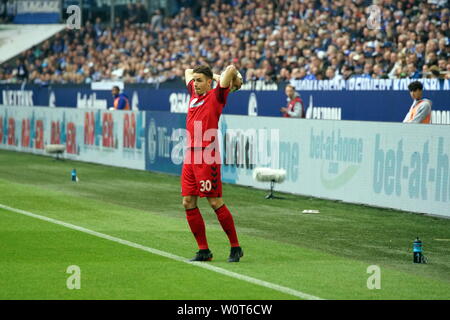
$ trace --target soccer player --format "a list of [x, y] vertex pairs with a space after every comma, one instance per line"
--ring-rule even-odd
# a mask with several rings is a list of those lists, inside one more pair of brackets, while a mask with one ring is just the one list
[[[212, 132], [217, 134], [218, 122], [230, 91], [239, 89], [242, 84], [242, 79], [234, 65], [230, 65], [220, 75], [215, 75], [207, 65], [185, 70], [185, 78], [190, 97], [186, 123], [186, 127], [188, 134], [187, 150], [183, 165], [181, 179], [183, 203], [186, 213], [187, 220], [191, 230], [197, 242], [199, 250], [191, 261], [210, 261], [213, 256], [208, 246], [204, 221], [197, 205], [198, 197], [206, 197], [209, 204], [215, 212], [220, 223], [229, 240], [231, 248], [228, 262], [238, 262], [243, 255], [243, 251], [240, 247], [232, 215], [222, 199], [221, 167], [218, 146], [218, 140], [213, 133], [209, 139], [207, 134]], [[213, 80], [218, 81], [217, 85], [213, 90], [212, 85]]]
[[409, 111], [402, 122], [406, 123], [424, 123], [429, 124], [431, 121], [431, 108], [432, 104], [431, 100], [423, 98], [423, 87], [422, 83], [418, 81], [413, 81], [408, 86], [412, 100], [413, 98], [413, 103], [411, 106]]

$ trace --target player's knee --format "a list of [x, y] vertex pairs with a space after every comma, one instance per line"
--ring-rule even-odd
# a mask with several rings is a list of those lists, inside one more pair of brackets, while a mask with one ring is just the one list
[[222, 198], [208, 198], [208, 201], [211, 207], [215, 210], [219, 208], [224, 204]]
[[185, 196], [182, 201], [183, 207], [186, 209], [191, 209], [195, 208], [197, 204], [196, 203], [196, 198], [191, 196]]

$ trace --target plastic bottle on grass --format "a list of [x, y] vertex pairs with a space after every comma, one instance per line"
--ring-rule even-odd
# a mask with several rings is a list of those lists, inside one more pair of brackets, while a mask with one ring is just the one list
[[71, 173], [71, 180], [74, 182], [78, 182], [77, 172], [76, 169], [73, 169]]

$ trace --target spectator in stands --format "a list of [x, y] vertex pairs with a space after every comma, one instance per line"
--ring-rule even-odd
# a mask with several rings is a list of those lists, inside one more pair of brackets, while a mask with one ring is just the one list
[[301, 118], [305, 118], [305, 113], [304, 109], [303, 102], [300, 98], [299, 94], [296, 92], [294, 86], [293, 86], [289, 84], [287, 86], [286, 84], [285, 92], [287, 97], [287, 101], [288, 103], [286, 107], [282, 107], [279, 112], [281, 112], [283, 117]]
[[120, 93], [120, 89], [118, 86], [114, 86], [112, 89], [113, 102], [113, 106], [109, 109], [116, 110], [131, 110], [129, 100], [127, 95], [123, 93]]
[[360, 77], [369, 79], [373, 77], [371, 76], [373, 72], [372, 71], [373, 67], [370, 63], [366, 63], [364, 66], [363, 72], [361, 76]]
[[306, 80], [318, 80], [319, 69], [318, 68], [316, 65], [312, 65], [308, 73], [303, 79]]
[[[445, 37], [443, 37], [439, 40], [438, 44], [438, 48], [436, 52], [436, 53], [440, 58], [444, 59], [448, 59], [450, 56], [449, 46], [450, 42], [449, 36]], [[447, 29], [447, 34], [449, 34], [448, 30]], [[444, 22], [442, 25], [446, 25]]]
[[403, 121], [405, 123], [425, 123], [429, 124], [431, 121], [431, 110], [432, 104], [431, 100], [423, 98], [423, 87], [422, 83], [418, 81], [414, 81], [409, 84], [408, 88], [412, 99], [413, 99], [413, 103]]
[[438, 66], [440, 70], [445, 71], [446, 69], [447, 63], [447, 59], [441, 58], [438, 61]]
[[161, 10], [157, 9], [153, 14], [150, 25], [152, 30], [155, 32], [160, 31], [163, 27], [163, 17], [161, 13]]
[[377, 79], [383, 79], [387, 77], [384, 72], [381, 64], [375, 64], [373, 68], [372, 78]]
[[338, 81], [342, 79], [342, 76], [336, 73], [336, 71], [335, 67], [331, 66], [329, 66], [326, 71], [325, 78], [326, 79], [331, 80]]
[[352, 66], [344, 65], [341, 70], [342, 75], [344, 80], [346, 80], [350, 79], [353, 73], [354, 69]]
[[[443, 72], [450, 59], [449, 38], [449, 11], [446, 6], [434, 5], [419, 0], [399, 1], [385, 1], [381, 2], [383, 28], [379, 31], [366, 29], [367, 12], [363, 9], [368, 3], [361, 0], [320, 0], [285, 1], [261, 0], [256, 2], [245, 0], [220, 1], [212, 0], [195, 1], [191, 0], [179, 0], [180, 9], [176, 16], [164, 18], [158, 10], [149, 23], [142, 13], [145, 6], [130, 4], [128, 16], [121, 22], [119, 17], [114, 29], [96, 22], [94, 26], [86, 23], [78, 33], [62, 31], [60, 35], [40, 45], [30, 53], [23, 53], [30, 76], [47, 72], [41, 65], [36, 66], [38, 73], [33, 73], [35, 59], [43, 63], [41, 55], [54, 60], [56, 70], [62, 76], [50, 79], [60, 82], [75, 81], [79, 82], [109, 80], [113, 77], [132, 82], [160, 82], [180, 79], [180, 71], [190, 65], [209, 64], [216, 70], [221, 70], [236, 59], [236, 65], [247, 80], [276, 81], [285, 81], [289, 72], [291, 79], [329, 79], [332, 72], [327, 69], [333, 67], [336, 75], [342, 75], [344, 79], [363, 75], [369, 78], [379, 78], [386, 75], [390, 78], [406, 77], [410, 74], [418, 74], [408, 71], [408, 65], [413, 64], [419, 72], [436, 64]], [[2, 64], [0, 72], [8, 72], [7, 79], [17, 82], [17, 76]], [[94, 64], [93, 74], [84, 71], [83, 64]], [[232, 31], [224, 25], [233, 25]], [[230, 50], [220, 50], [224, 45]], [[146, 69], [151, 71], [142, 73]]]
[[409, 63], [407, 66], [407, 77], [411, 79], [416, 79], [421, 78], [421, 74], [419, 72], [416, 68], [416, 67], [413, 63]]
[[424, 64], [422, 68], [422, 78], [429, 78], [430, 73], [428, 65]]
[[306, 75], [306, 71], [304, 67], [301, 67], [300, 69], [299, 67], [294, 75], [294, 79], [297, 80], [301, 80], [305, 79]]
[[[286, 82], [290, 80], [291, 78], [291, 74], [287, 68], [282, 68], [280, 71], [279, 75], [277, 77], [277, 82]], [[294, 70], [296, 70], [295, 68], [292, 73], [294, 73]]]
[[441, 78], [440, 70], [438, 66], [436, 65], [434, 65], [429, 68], [430, 72], [429, 76], [430, 78], [434, 78], [438, 79]]
[[17, 76], [20, 82], [21, 81], [27, 81], [28, 77], [28, 70], [25, 63], [25, 59], [23, 58], [21, 58], [17, 67]]

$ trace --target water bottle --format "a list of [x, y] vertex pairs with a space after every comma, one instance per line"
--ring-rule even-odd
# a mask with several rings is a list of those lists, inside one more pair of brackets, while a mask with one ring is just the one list
[[422, 245], [422, 241], [421, 241], [418, 236], [415, 241], [414, 239], [413, 246], [413, 262], [416, 263], [422, 263], [423, 261]]
[[76, 169], [73, 169], [71, 173], [71, 179], [73, 182], [77, 182], [78, 181], [77, 176], [77, 174]]

